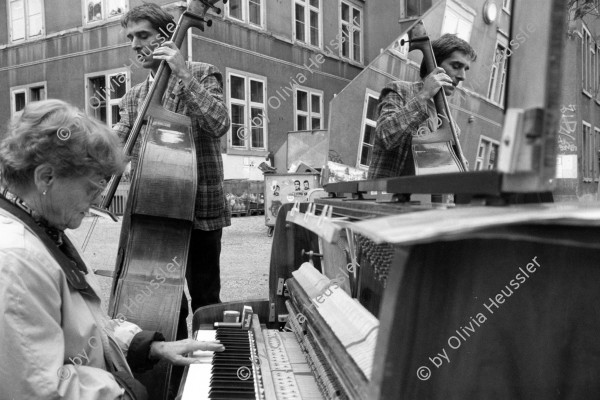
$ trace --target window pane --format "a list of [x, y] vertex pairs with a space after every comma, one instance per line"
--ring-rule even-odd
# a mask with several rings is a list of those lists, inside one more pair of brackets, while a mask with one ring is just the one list
[[311, 43], [312, 45], [319, 46], [319, 26], [318, 22], [319, 20], [318, 13], [314, 11], [310, 11], [310, 23]]
[[375, 134], [375, 127], [369, 125], [365, 125], [365, 130], [364, 135], [363, 142], [366, 143], [373, 145], [374, 144]]
[[483, 157], [484, 147], [485, 149], [485, 144], [483, 141], [480, 145], [478, 152], [477, 158], [478, 157]]
[[297, 130], [307, 130], [307, 118], [306, 116], [298, 115], [297, 118]]
[[354, 31], [353, 34], [353, 49], [354, 53], [353, 55], [353, 59], [360, 62], [361, 57], [360, 40], [360, 31]]
[[376, 121], [376, 112], [378, 103], [378, 99], [374, 97], [369, 96], [368, 101], [367, 107], [366, 118], [373, 121]]
[[47, 99], [46, 98], [45, 89], [42, 85], [42, 87], [35, 87], [30, 89], [30, 102], [33, 101], [38, 101]]
[[42, 15], [40, 14], [36, 14], [38, 15], [34, 15], [29, 18], [29, 36], [32, 37], [38, 36], [42, 34], [43, 26], [42, 19]]
[[13, 41], [23, 39], [25, 38], [25, 28], [24, 9], [23, 0], [18, 0], [10, 3], [11, 14], [12, 36], [11, 38]]
[[310, 5], [314, 7], [319, 8], [319, 0], [310, 0]]
[[350, 21], [350, 11], [349, 6], [343, 3], [342, 2], [341, 10], [342, 20], [348, 22]]
[[245, 115], [245, 107], [241, 105], [233, 104], [231, 106], [231, 118], [232, 140], [232, 146], [245, 146], [245, 140], [246, 134], [244, 125]]
[[495, 166], [496, 154], [498, 145], [492, 144], [490, 153], [489, 160], [488, 169], [493, 169]]
[[347, 57], [349, 57], [349, 39], [350, 41], [348, 27], [347, 25], [342, 25], [342, 41], [343, 39], [342, 46], [342, 56]]
[[370, 165], [371, 161], [372, 150], [370, 146], [365, 146], [363, 145], [361, 153], [361, 157], [360, 164], [363, 165]]
[[229, 16], [237, 19], [242, 20], [242, 4], [241, 0], [230, 0], [229, 3]]
[[123, 14], [127, 11], [127, 0], [107, 0], [107, 16], [110, 17]]
[[120, 98], [125, 95], [126, 91], [126, 76], [127, 75], [123, 74], [112, 75], [110, 80], [111, 84], [110, 91], [111, 91], [110, 96], [111, 99], [116, 99]]
[[308, 112], [307, 95], [307, 92], [301, 90], [297, 90], [297, 110], [304, 111]]
[[243, 77], [233, 76], [232, 74], [230, 81], [230, 92], [231, 98], [233, 98], [243, 100], [245, 99], [245, 80]]
[[321, 119], [319, 118], [312, 118], [311, 121], [311, 129], [321, 129]]
[[261, 0], [250, 0], [249, 3], [249, 21], [254, 24], [259, 25], [261, 25]]
[[490, 98], [491, 98], [494, 88], [496, 82], [497, 72], [497, 68], [494, 64], [493, 66], [492, 64], [490, 81], [489, 85], [487, 97]]
[[296, 30], [296, 39], [301, 41], [305, 41], [305, 22], [304, 7], [296, 3], [295, 8]]
[[320, 100], [321, 99], [320, 96], [316, 95], [311, 95], [311, 112], [314, 113], [320, 114], [321, 113]]
[[32, 15], [41, 14], [42, 9], [42, 5], [41, 0], [29, 0], [28, 3], [28, 11], [30, 16]]
[[353, 9], [353, 14], [352, 21], [354, 25], [360, 27], [361, 25], [361, 21], [360, 10], [356, 9]]
[[251, 94], [250, 101], [253, 102], [260, 103], [264, 103], [263, 92], [263, 83], [258, 81], [250, 80], [250, 89], [251, 91], [250, 96]]
[[23, 110], [26, 104], [25, 103], [25, 93], [23, 92], [19, 92], [21, 93], [16, 93], [14, 94], [15, 104], [15, 111], [17, 112]]
[[264, 148], [264, 127], [262, 117], [263, 109], [253, 108], [251, 109], [252, 127], [252, 148]]
[[88, 22], [96, 21], [102, 19], [102, 8], [101, 1], [99, 0], [89, 0], [88, 3]]
[[104, 106], [107, 95], [105, 85], [105, 76], [99, 76], [95, 77], [89, 79], [88, 92], [89, 90], [89, 98], [94, 98], [90, 100], [91, 104], [90, 105], [94, 107], [98, 106], [98, 100], [103, 107]]
[[117, 105], [112, 105], [111, 108], [111, 126], [113, 126], [119, 122], [120, 118], [119, 110], [119, 106]]

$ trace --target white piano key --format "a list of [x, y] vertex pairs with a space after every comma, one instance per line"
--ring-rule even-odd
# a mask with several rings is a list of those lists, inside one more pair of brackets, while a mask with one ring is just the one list
[[[181, 400], [208, 400], [209, 396], [212, 362], [214, 352], [198, 350], [193, 353], [193, 357], [198, 359], [199, 363], [190, 365], [188, 368], [186, 381]], [[194, 339], [201, 341], [214, 341], [216, 336], [216, 330], [198, 330]]]

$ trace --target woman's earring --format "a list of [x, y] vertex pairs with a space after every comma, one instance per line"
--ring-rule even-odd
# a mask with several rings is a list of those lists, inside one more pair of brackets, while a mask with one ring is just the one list
[[46, 189], [43, 193], [44, 197], [46, 195], [47, 191]]

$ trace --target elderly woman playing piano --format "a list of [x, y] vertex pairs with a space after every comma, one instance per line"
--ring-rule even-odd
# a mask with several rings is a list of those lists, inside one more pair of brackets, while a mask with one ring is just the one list
[[188, 339], [176, 342], [165, 342], [160, 333], [143, 331], [135, 325], [123, 320], [111, 320], [102, 312], [98, 283], [63, 230], [79, 228], [86, 212], [99, 197], [107, 182], [107, 177], [122, 172], [124, 162], [117, 136], [103, 125], [63, 101], [49, 100], [31, 103], [13, 121], [0, 147], [0, 399], [142, 399], [146, 398], [146, 390], [133, 376], [131, 371], [145, 371], [160, 359], [166, 359], [175, 365], [184, 365], [194, 362], [183, 355], [196, 349], [222, 351], [223, 347], [219, 342], [198, 342]]

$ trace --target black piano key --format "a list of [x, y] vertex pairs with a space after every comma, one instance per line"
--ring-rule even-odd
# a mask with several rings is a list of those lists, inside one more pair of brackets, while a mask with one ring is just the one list
[[[251, 347], [250, 338], [248, 331], [244, 331], [237, 328], [223, 328], [219, 327], [216, 333], [216, 340], [219, 340], [225, 347], [225, 351], [213, 354], [212, 367], [210, 383], [209, 398], [222, 400], [229, 399], [254, 399], [256, 398]], [[240, 367], [245, 369], [243, 376], [240, 376]]]

